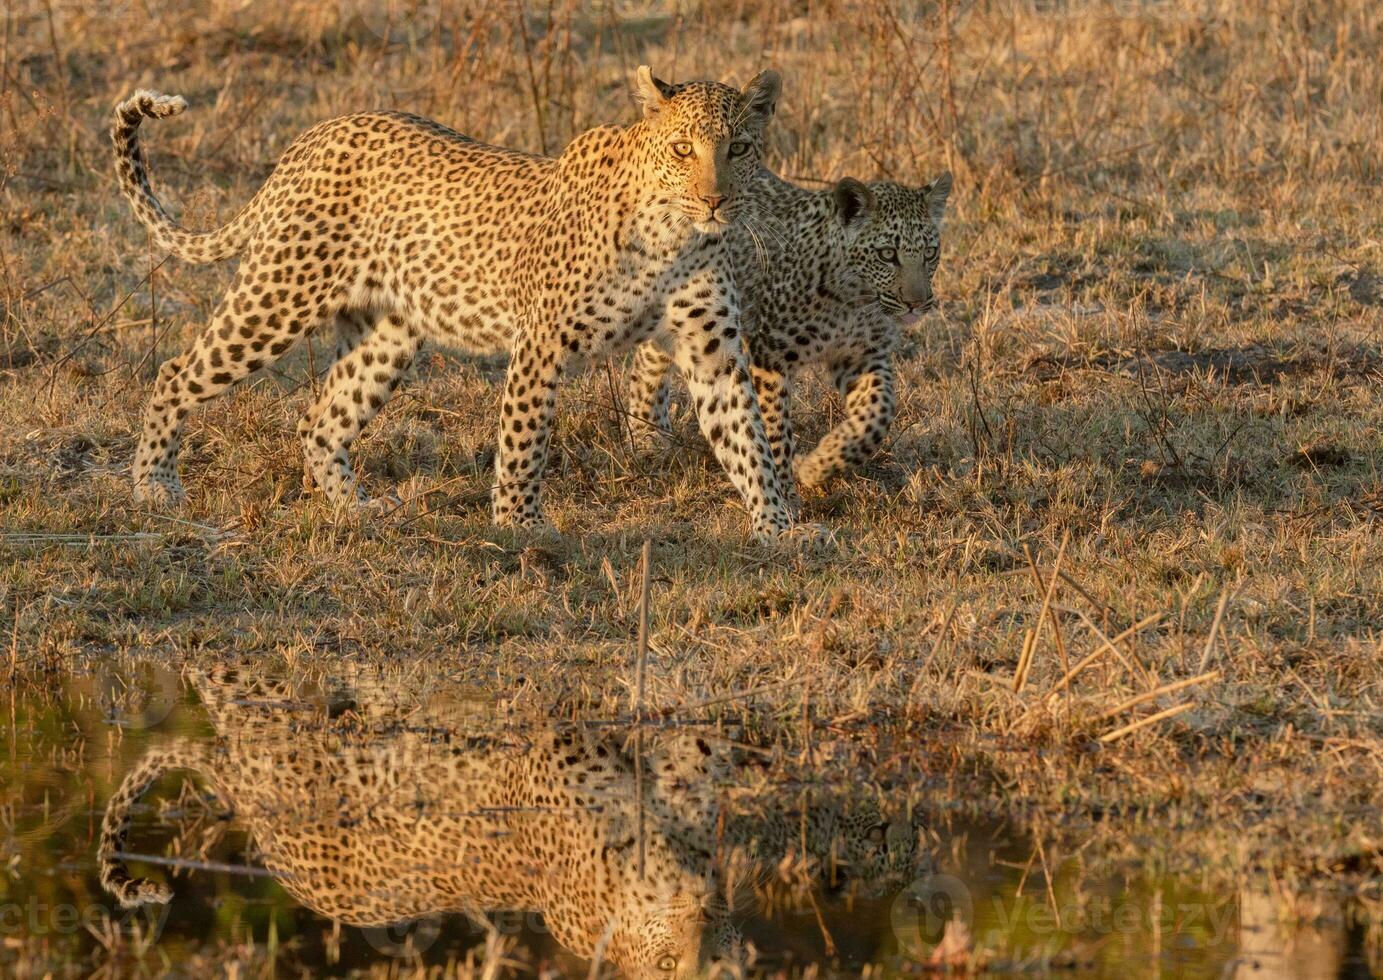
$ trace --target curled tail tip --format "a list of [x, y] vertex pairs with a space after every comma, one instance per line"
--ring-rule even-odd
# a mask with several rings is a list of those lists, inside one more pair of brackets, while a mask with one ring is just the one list
[[134, 909], [149, 905], [159, 905], [166, 904], [172, 899], [172, 891], [166, 884], [145, 878], [128, 878], [123, 881], [107, 883], [107, 886], [122, 908]]
[[179, 95], [158, 95], [153, 99], [151, 110], [153, 115], [159, 117], [173, 116], [181, 113], [188, 107], [185, 98]]
[[161, 118], [179, 114], [187, 108], [187, 101], [181, 95], [169, 95], [150, 90], [137, 90], [128, 98], [118, 104], [116, 111], [121, 118], [129, 121], [139, 117], [150, 117]]
[[121, 906], [128, 909], [142, 907], [148, 905], [161, 905], [166, 904], [172, 899], [172, 891], [167, 885], [148, 879], [134, 879], [119, 897]]

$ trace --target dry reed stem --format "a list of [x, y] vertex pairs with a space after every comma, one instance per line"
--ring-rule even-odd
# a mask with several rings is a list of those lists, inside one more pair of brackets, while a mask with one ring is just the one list
[[1198, 668], [1198, 674], [1202, 674], [1206, 671], [1213, 652], [1215, 642], [1225, 610], [1229, 601], [1231, 590], [1227, 587], [1221, 594], [1206, 640]]
[[1155, 689], [1136, 696], [1102, 712], [1095, 717], [1096, 722], [1103, 721], [1116, 716], [1132, 708], [1163, 695], [1171, 693], [1199, 684], [1211, 682], [1220, 678], [1220, 672], [1215, 670], [1197, 676], [1165, 684]]
[[1109, 743], [1117, 740], [1131, 733], [1166, 719], [1171, 718], [1195, 707], [1194, 702], [1186, 702], [1145, 717], [1099, 737], [1100, 743]]
[[1132, 673], [1130, 666], [1118, 651], [1118, 644], [1124, 640], [1131, 638], [1145, 629], [1161, 621], [1163, 617], [1163, 613], [1153, 613], [1126, 629], [1111, 640], [1105, 636], [1087, 620], [1102, 641], [1098, 648], [1078, 663], [1052, 685], [1047, 694], [1048, 700], [1064, 689], [1086, 668], [1100, 659], [1106, 653], [1112, 654]]

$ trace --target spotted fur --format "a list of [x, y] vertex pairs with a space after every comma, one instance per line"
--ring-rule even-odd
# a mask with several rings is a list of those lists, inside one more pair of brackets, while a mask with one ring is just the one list
[[737, 960], [741, 950], [722, 871], [735, 848], [751, 849], [768, 869], [800, 862], [823, 878], [838, 870], [899, 888], [915, 870], [919, 828], [906, 820], [883, 821], [875, 805], [846, 809], [834, 804], [774, 811], [759, 819], [720, 813], [718, 793], [734, 763], [725, 749], [695, 735], [650, 732], [639, 749], [628, 734], [610, 729], [519, 728], [507, 736], [473, 735], [410, 691], [372, 689], [360, 682], [334, 687], [324, 703], [298, 683], [221, 668], [191, 676], [217, 736], [214, 742], [175, 741], [153, 748], [127, 775], [105, 809], [99, 855], [102, 883], [125, 907], [167, 902], [173, 895], [164, 884], [131, 876], [123, 858], [135, 803], [164, 773], [190, 769], [250, 833], [259, 859], [297, 901], [329, 918], [360, 927], [386, 927], [437, 914], [536, 909], [559, 942], [582, 957], [601, 955], [630, 975], [662, 978], [695, 974], [714, 960]]
[[749, 512], [757, 537], [820, 536], [820, 528], [792, 528], [756, 402], [739, 329], [740, 301], [723, 232], [742, 214], [780, 88], [776, 73], [764, 71], [741, 90], [708, 81], [668, 86], [644, 67], [637, 78], [643, 118], [630, 126], [596, 128], [576, 138], [558, 158], [545, 158], [481, 143], [429, 120], [394, 111], [349, 115], [314, 126], [290, 146], [263, 187], [225, 228], [201, 235], [174, 225], [150, 190], [137, 131], [143, 118], [175, 115], [186, 107], [181, 98], [140, 91], [117, 107], [113, 135], [120, 186], [157, 246], [193, 262], [242, 255], [233, 283], [192, 348], [163, 364], [147, 406], [132, 468], [137, 498], [172, 504], [185, 497], [175, 466], [183, 422], [190, 410], [281, 357], [299, 338], [334, 323], [341, 355], [299, 428], [307, 473], [335, 503], [370, 504], [349, 462], [349, 446], [391, 395], [424, 339], [477, 352], [511, 352], [500, 418], [493, 511], [497, 524], [530, 528], [547, 526], [540, 499], [559, 378], [594, 358], [652, 339], [672, 356], [692, 391], [700, 424]]
[[[798, 501], [792, 474], [805, 486], [815, 486], [869, 458], [885, 438], [896, 412], [893, 359], [903, 323], [933, 308], [932, 279], [939, 260], [939, 229], [952, 182], [948, 172], [919, 190], [888, 182], [865, 184], [847, 177], [828, 191], [808, 191], [761, 170], [753, 185], [754, 216], [729, 235], [746, 294], [746, 340], [762, 415], [784, 493], [794, 508]], [[796, 461], [789, 407], [793, 374], [812, 365], [826, 366], [846, 404], [844, 417], [803, 460]], [[642, 437], [669, 431], [669, 358], [650, 344], [637, 352], [630, 376], [629, 407]]]

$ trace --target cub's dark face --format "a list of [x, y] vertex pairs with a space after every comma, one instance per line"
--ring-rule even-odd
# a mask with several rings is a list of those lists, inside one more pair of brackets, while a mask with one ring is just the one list
[[636, 93], [644, 109], [648, 157], [653, 163], [656, 181], [671, 213], [691, 222], [700, 232], [717, 233], [737, 219], [747, 205], [744, 190], [761, 164], [765, 132], [775, 108], [781, 85], [776, 71], [763, 71], [740, 91], [720, 83], [700, 81], [671, 85], [655, 77], [646, 66], [639, 69]]
[[931, 284], [940, 258], [940, 227], [953, 180], [948, 171], [919, 190], [888, 182], [865, 183], [844, 177], [832, 191], [838, 220], [844, 230], [848, 269], [868, 291], [873, 293], [884, 311], [900, 319], [923, 314], [936, 306]]

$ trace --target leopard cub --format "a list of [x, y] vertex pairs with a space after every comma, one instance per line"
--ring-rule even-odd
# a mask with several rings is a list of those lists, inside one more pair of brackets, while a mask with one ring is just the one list
[[[805, 189], [761, 170], [752, 187], [756, 210], [729, 235], [746, 303], [745, 332], [754, 384], [781, 485], [791, 505], [799, 505], [793, 475], [803, 486], [815, 486], [868, 459], [885, 438], [896, 412], [893, 354], [905, 325], [935, 307], [932, 282], [940, 257], [939, 230], [952, 184], [949, 171], [919, 189], [891, 182], [864, 183], [847, 177], [825, 192]], [[826, 366], [845, 402], [845, 416], [804, 459], [796, 459], [789, 410], [792, 376], [803, 367]], [[630, 374], [628, 405], [641, 443], [670, 431], [668, 374], [672, 363], [666, 353], [651, 343], [638, 349]]]

